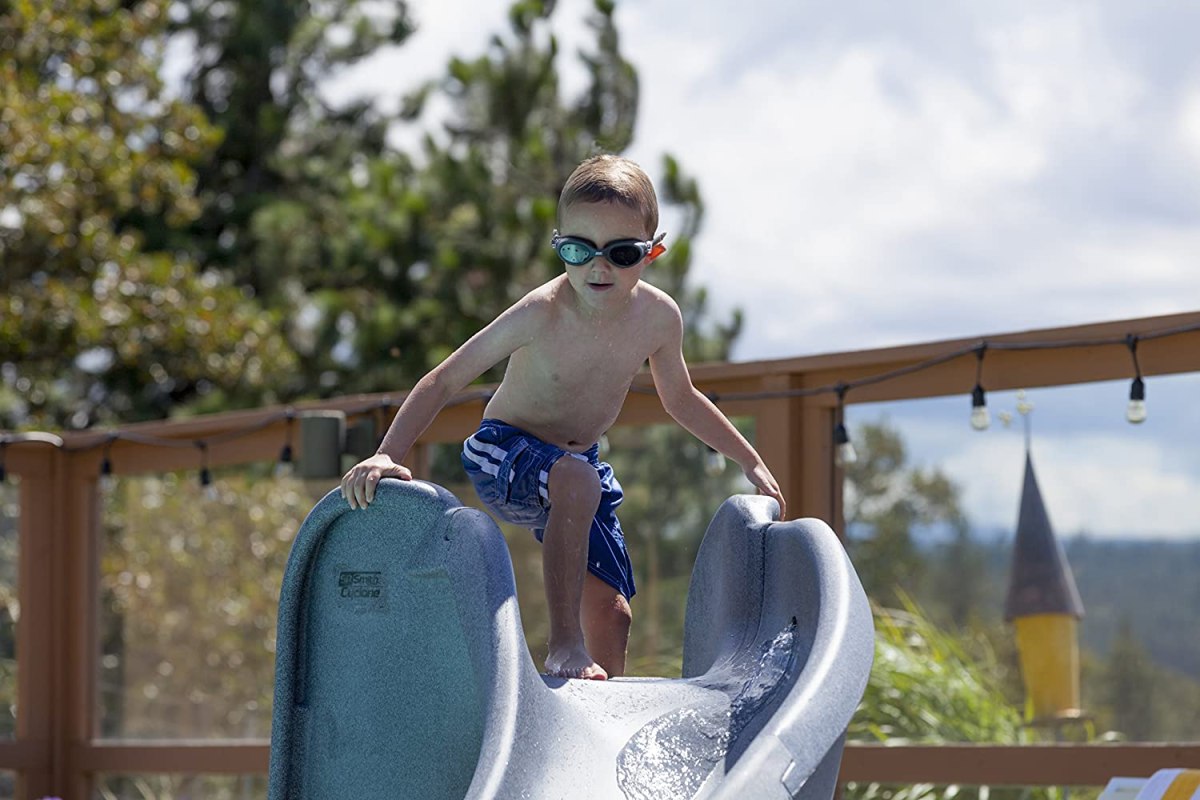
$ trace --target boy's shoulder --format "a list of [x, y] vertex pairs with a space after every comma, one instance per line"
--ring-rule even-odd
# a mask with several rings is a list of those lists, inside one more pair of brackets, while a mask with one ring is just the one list
[[510, 310], [521, 310], [527, 312], [544, 314], [551, 311], [558, 301], [559, 290], [557, 284], [559, 279], [555, 278], [534, 288], [528, 292], [510, 306]]
[[644, 292], [647, 299], [655, 308], [678, 311], [678, 305], [672, 296], [667, 292], [643, 280], [638, 285], [639, 291]]
[[671, 295], [665, 291], [644, 281], [639, 284], [639, 290], [643, 293], [648, 311], [648, 315], [663, 324], [671, 326], [676, 322], [682, 322], [682, 313], [677, 303]]

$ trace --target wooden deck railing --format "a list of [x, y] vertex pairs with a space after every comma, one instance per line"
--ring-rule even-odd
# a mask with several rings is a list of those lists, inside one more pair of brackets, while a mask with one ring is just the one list
[[[0, 768], [19, 773], [18, 798], [57, 796], [74, 800], [92, 797], [95, 773], [265, 773], [269, 754], [266, 741], [124, 742], [96, 737], [100, 501], [96, 485], [106, 450], [118, 475], [197, 468], [194, 440], [206, 440], [211, 467], [276, 459], [287, 426], [281, 407], [125, 427], [115, 441], [108, 432], [79, 432], [47, 437], [3, 435], [0, 448], [7, 472], [20, 478], [18, 672], [18, 715], [15, 741], [0, 742]], [[1137, 358], [1144, 376], [1200, 371], [1200, 312], [1181, 314], [871, 350], [748, 363], [694, 365], [695, 385], [716, 398], [727, 414], [755, 418], [758, 448], [783, 486], [793, 515], [818, 516], [842, 530], [841, 475], [833, 460], [832, 431], [838, 411], [838, 386], [846, 403], [968, 394], [975, 382], [980, 345], [986, 344], [983, 377], [989, 391], [1131, 378], [1133, 366], [1125, 337], [1138, 336]], [[1200, 743], [1113, 745], [919, 745], [895, 747], [850, 744], [842, 768], [843, 781], [1033, 785], [1099, 785], [1115, 774], [1146, 775], [1163, 766], [1200, 766]], [[420, 474], [426, 444], [460, 440], [473, 431], [480, 417], [483, 393], [473, 388], [440, 415], [419, 443], [412, 461]], [[637, 425], [668, 421], [646, 375], [636, 380], [617, 425]], [[332, 407], [353, 412], [399, 402], [378, 394], [294, 406], [296, 411]], [[165, 439], [179, 442], [178, 448], [160, 446]]]

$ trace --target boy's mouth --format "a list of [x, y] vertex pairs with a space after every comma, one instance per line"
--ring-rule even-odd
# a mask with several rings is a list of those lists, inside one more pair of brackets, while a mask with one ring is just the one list
[[590, 281], [586, 284], [594, 290], [599, 291], [605, 291], [612, 288], [614, 284], [610, 283], [595, 283]]

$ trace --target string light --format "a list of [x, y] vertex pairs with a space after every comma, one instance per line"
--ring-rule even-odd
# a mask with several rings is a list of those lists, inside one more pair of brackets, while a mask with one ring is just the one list
[[276, 479], [289, 478], [294, 474], [294, 462], [292, 442], [295, 413], [293, 408], [288, 407], [286, 411], [285, 441], [280, 453], [274, 472]]
[[107, 493], [111, 492], [115, 489], [116, 480], [113, 474], [113, 467], [111, 459], [111, 450], [114, 443], [120, 437], [116, 434], [112, 434], [105, 445], [103, 456], [100, 468], [99, 481], [101, 490]]
[[990, 425], [990, 415], [986, 403], [986, 394], [981, 382], [984, 357], [987, 349], [987, 344], [983, 343], [976, 348], [977, 364], [976, 382], [972, 392], [972, 409], [970, 417], [970, 423], [972, 428], [978, 431], [986, 430]]
[[721, 453], [710, 446], [706, 445], [706, 453], [704, 463], [704, 467], [706, 474], [712, 477], [717, 477], [724, 473], [726, 466], [726, 457]]
[[1139, 424], [1145, 421], [1147, 417], [1147, 410], [1145, 400], [1145, 388], [1137, 355], [1138, 336], [1130, 334], [1126, 340], [1133, 362], [1135, 370], [1135, 376], [1131, 385], [1129, 400], [1126, 411], [1126, 420], [1133, 424]]
[[202, 440], [198, 440], [193, 443], [200, 450], [202, 462], [199, 477], [201, 487], [204, 494], [207, 499], [214, 501], [219, 498], [219, 494], [214, 484], [209, 466], [209, 462], [208, 443]]
[[845, 384], [840, 384], [836, 387], [837, 397], [836, 423], [834, 429], [835, 463], [839, 468], [844, 467], [857, 461], [857, 453], [852, 443], [847, 429], [844, 423], [844, 400], [846, 392], [849, 387]]

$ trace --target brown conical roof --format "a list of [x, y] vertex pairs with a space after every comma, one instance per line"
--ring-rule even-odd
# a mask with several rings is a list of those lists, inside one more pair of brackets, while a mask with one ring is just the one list
[[1005, 605], [1005, 620], [1034, 614], [1063, 613], [1082, 618], [1084, 610], [1065, 552], [1055, 536], [1039, 489], [1030, 455], [1027, 450], [1024, 481], [1013, 553], [1011, 580]]

